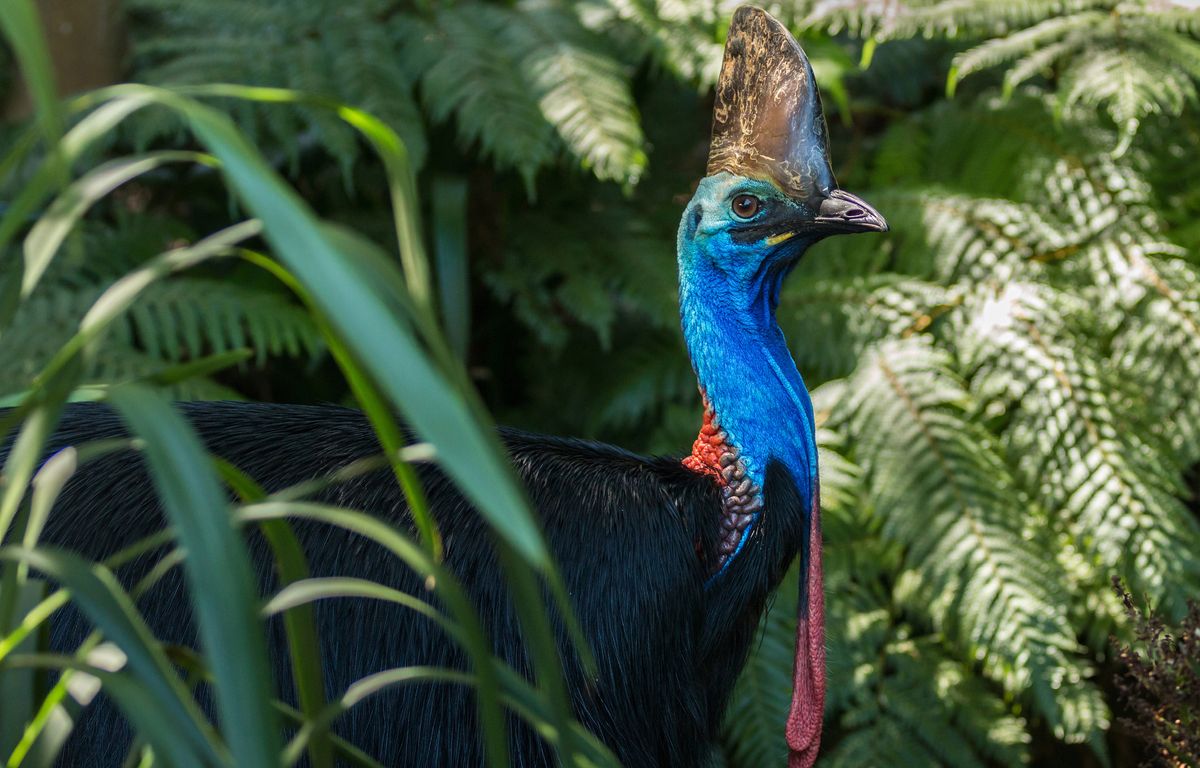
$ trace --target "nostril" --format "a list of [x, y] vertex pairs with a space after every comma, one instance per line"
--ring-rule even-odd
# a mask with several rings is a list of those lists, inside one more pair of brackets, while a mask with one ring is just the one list
[[865, 217], [866, 215], [865, 211], [859, 208], [851, 208], [844, 213], [845, 218], [850, 219], [855, 219]]

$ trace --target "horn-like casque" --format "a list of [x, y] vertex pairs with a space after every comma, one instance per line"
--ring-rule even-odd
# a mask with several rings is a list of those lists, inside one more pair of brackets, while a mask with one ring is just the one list
[[806, 202], [826, 197], [837, 187], [829, 162], [828, 133], [812, 68], [802, 49], [780, 22], [759, 8], [744, 5], [736, 10], [728, 35], [717, 89], [707, 175], [714, 175], [722, 171], [753, 178], [770, 179], [793, 199]]

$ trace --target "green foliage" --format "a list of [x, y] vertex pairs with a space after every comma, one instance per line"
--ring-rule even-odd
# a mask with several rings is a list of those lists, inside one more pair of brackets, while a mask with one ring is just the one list
[[[182, 276], [151, 286], [132, 310], [103, 339], [82, 375], [88, 384], [106, 384], [148, 376], [179, 362], [248, 347], [255, 351], [255, 365], [264, 366], [269, 357], [284, 356], [315, 358], [325, 347], [310, 316], [283, 291], [260, 284], [239, 282], [237, 273]], [[115, 224], [88, 226], [65, 250], [31, 296], [19, 307], [8, 330], [0, 337], [0, 351], [10, 363], [0, 375], [0, 393], [11, 396], [26, 390], [33, 378], [75, 333], [83, 316], [117, 279], [188, 236], [176, 220], [125, 214]], [[176, 397], [222, 399], [239, 396], [234, 391], [203, 377], [181, 380], [171, 391]], [[254, 278], [250, 273], [241, 272], [242, 281]]]
[[[481, 3], [414, 6], [376, 0], [348, 5], [337, 0], [298, 4], [292, 0], [195, 4], [178, 0], [136, 0], [132, 5], [145, 19], [137, 50], [138, 71], [152, 82], [179, 84], [222, 82], [287, 87], [358, 107], [378, 116], [401, 135], [419, 166], [430, 144], [426, 134], [452, 119], [462, 146], [473, 146], [499, 167], [519, 170], [530, 186], [536, 173], [566, 152], [599, 178], [635, 184], [646, 163], [642, 131], [630, 91], [629, 68], [604, 38], [586, 29], [572, 5], [548, 0], [531, 0], [510, 6]], [[244, 121], [260, 138], [280, 147], [295, 162], [306, 138], [322, 143], [348, 169], [358, 151], [351, 129], [328, 115], [315, 110], [262, 110], [246, 104]]]
[[1180, 116], [1186, 104], [1197, 101], [1196, 81], [1200, 79], [1200, 26], [1194, 8], [1182, 2], [1147, 0], [1078, 0], [1071, 2], [1037, 0], [997, 3], [986, 0], [918, 0], [898, 12], [885, 4], [810, 2], [809, 24], [851, 30], [873, 42], [936, 35], [969, 40], [971, 47], [955, 56], [948, 80], [952, 93], [959, 80], [978, 72], [1003, 67], [1003, 93], [1010, 96], [1019, 85], [1037, 79], [1055, 82], [1058, 107], [1071, 114], [1090, 115], [1101, 106], [1120, 130], [1120, 146], [1127, 147], [1142, 122], [1152, 115]]
[[[1190, 477], [1200, 456], [1200, 194], [1189, 171], [1200, 163], [1200, 41], [1196, 11], [1172, 0], [916, 0], [904, 4], [810, 0], [767, 5], [799, 32], [825, 94], [840, 182], [882, 210], [893, 232], [821, 243], [797, 268], [782, 297], [778, 315], [815, 397], [820, 430], [830, 668], [823, 765], [1074, 765], [1086, 749], [1103, 762], [1128, 748], [1110, 725], [1109, 634], [1128, 636], [1129, 620], [1106, 584], [1117, 574], [1173, 620], [1200, 588], [1200, 534]], [[216, 81], [297, 88], [318, 100], [229, 99], [219, 103], [293, 176], [307, 201], [351, 231], [392, 239], [391, 180], [366, 161], [362, 136], [320, 101], [363, 107], [397, 132], [433, 190], [434, 242], [465, 244], [472, 296], [443, 298], [445, 309], [476, 318], [467, 344], [454, 342], [489, 405], [502, 419], [535, 429], [608, 439], [634, 449], [680, 453], [694, 437], [700, 406], [676, 326], [674, 237], [680, 211], [704, 165], [709, 109], [731, 5], [627, 0], [435, 3], [133, 0], [133, 76], [186, 86]], [[244, 345], [256, 349], [268, 380], [281, 386], [323, 349], [310, 318], [285, 292], [242, 267], [213, 264], [151, 284], [100, 340], [84, 379], [109, 383]], [[234, 214], [208, 176], [164, 170], [145, 187], [150, 209], [128, 216], [123, 198], [90, 214], [0, 339], [9, 364], [0, 391], [24, 391], [107, 285], [173, 244], [228, 225]], [[717, 766], [783, 765], [797, 584], [792, 573], [776, 599], [731, 705]], [[170, 145], [190, 141], [167, 110], [142, 114], [124, 137]], [[437, 194], [447, 176], [464, 180], [459, 215], [446, 215]], [[351, 389], [387, 430], [387, 403], [351, 375]], [[341, 379], [310, 375], [311, 400], [348, 397]], [[227, 397], [232, 390], [191, 379], [174, 394]], [[448, 261], [441, 290], [464, 279]], [[27, 177], [13, 173], [3, 187], [16, 190]], [[397, 367], [380, 382], [408, 381]]]

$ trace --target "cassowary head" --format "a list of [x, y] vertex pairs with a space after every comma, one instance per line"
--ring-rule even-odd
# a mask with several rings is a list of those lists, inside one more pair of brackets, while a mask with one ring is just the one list
[[888, 230], [883, 217], [864, 201], [839, 189], [830, 166], [827, 129], [811, 65], [799, 45], [779, 22], [757, 7], [743, 6], [735, 13], [728, 36], [716, 96], [708, 169], [685, 213], [680, 231], [681, 267], [686, 271], [716, 271], [735, 288], [757, 292], [770, 287], [760, 284], [781, 266], [785, 272], [810, 244], [832, 234]]

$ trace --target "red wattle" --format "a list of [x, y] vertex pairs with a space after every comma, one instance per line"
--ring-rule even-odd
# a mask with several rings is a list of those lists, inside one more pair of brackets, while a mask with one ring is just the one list
[[793, 696], [786, 728], [786, 736], [789, 748], [789, 768], [812, 768], [818, 755], [823, 717], [825, 689], [824, 597], [822, 575], [822, 540], [819, 515], [819, 493], [814, 492], [810, 521], [809, 552], [806, 577], [807, 600], [806, 610], [801, 609], [798, 616], [794, 676]]
[[705, 406], [702, 426], [693, 446], [692, 453], [683, 459], [684, 466], [693, 471], [711, 476], [719, 486], [726, 486], [727, 482], [721, 473], [720, 457], [730, 450], [725, 441], [725, 436], [715, 423], [715, 412], [705, 396], [704, 401]]

